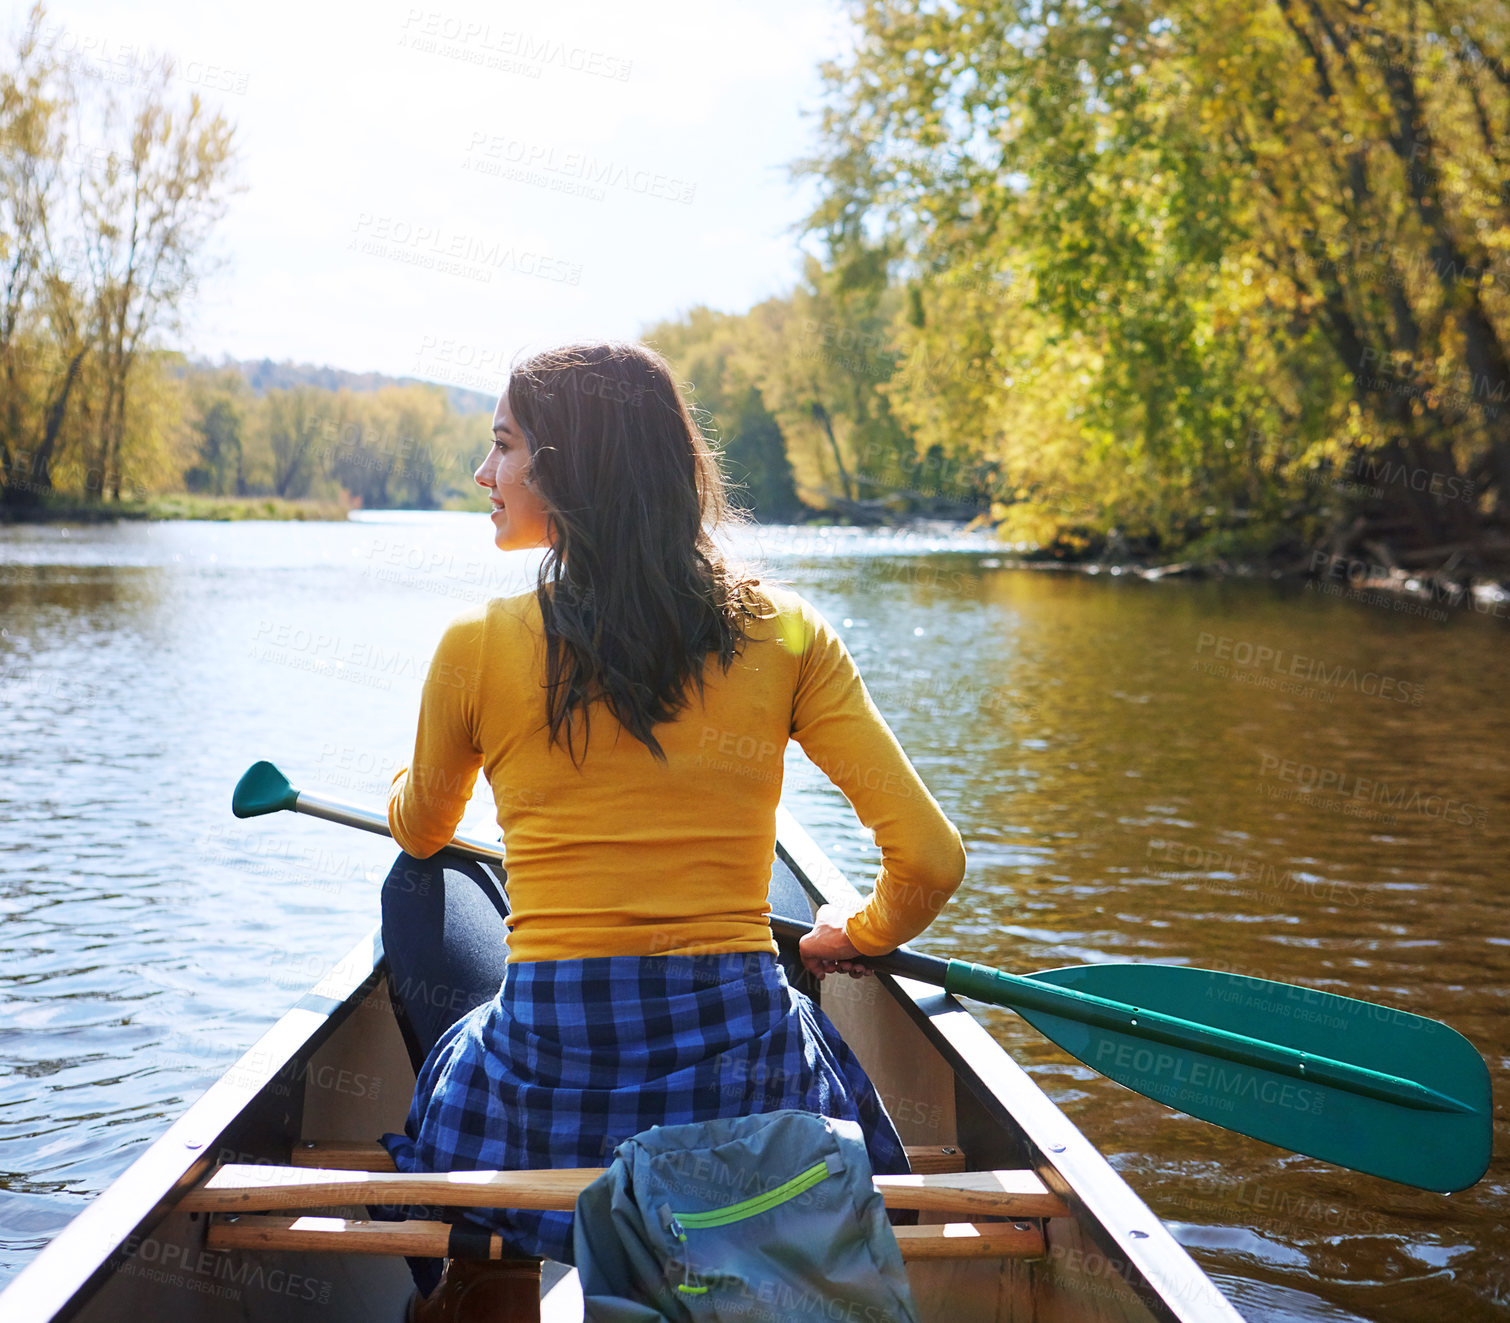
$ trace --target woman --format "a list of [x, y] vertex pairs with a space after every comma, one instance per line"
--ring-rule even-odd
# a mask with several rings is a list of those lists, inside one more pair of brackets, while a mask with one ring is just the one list
[[[384, 934], [399, 1011], [420, 1073], [405, 1135], [383, 1137], [401, 1170], [607, 1166], [617, 1144], [650, 1126], [797, 1107], [861, 1123], [876, 1172], [907, 1171], [904, 1151], [875, 1091], [825, 1015], [785, 980], [767, 919], [784, 746], [790, 736], [839, 784], [882, 848], [883, 862], [871, 899], [851, 913], [824, 906], [799, 953], [812, 975], [869, 973], [863, 957], [887, 952], [924, 929], [959, 884], [966, 864], [961, 841], [870, 700], [848, 651], [826, 621], [796, 593], [743, 577], [726, 566], [710, 535], [730, 514], [719, 469], [661, 357], [641, 344], [576, 345], [535, 355], [515, 370], [494, 415], [494, 446], [475, 478], [490, 493], [498, 548], [547, 548], [535, 589], [465, 613], [446, 629], [426, 679], [413, 760], [395, 776], [387, 817], [403, 853], [384, 887]], [[430, 859], [455, 832], [481, 769], [492, 788], [508, 861], [508, 915], [483, 869]], [[570, 1214], [475, 1212], [520, 1252], [571, 1262]]]

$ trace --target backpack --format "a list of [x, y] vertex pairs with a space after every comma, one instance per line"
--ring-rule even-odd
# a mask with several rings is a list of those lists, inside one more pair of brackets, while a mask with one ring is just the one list
[[790, 1109], [699, 1123], [652, 1127], [618, 1146], [611, 1166], [579, 1195], [574, 1216], [574, 1254], [584, 1297], [586, 1323], [733, 1323], [774, 1323], [811, 1318], [814, 1323], [840, 1318], [857, 1323], [918, 1323], [907, 1277], [881, 1195], [875, 1188], [859, 1123]]

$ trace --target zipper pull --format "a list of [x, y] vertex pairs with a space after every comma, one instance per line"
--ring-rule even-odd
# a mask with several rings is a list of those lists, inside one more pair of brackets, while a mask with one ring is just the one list
[[[684, 1244], [688, 1241], [685, 1229], [676, 1217], [668, 1204], [662, 1204], [658, 1210], [658, 1216], [663, 1228], [678, 1241]], [[684, 1252], [683, 1257], [684, 1278], [682, 1283], [678, 1284], [677, 1291], [686, 1294], [707, 1294], [708, 1287], [694, 1283], [690, 1265], [690, 1254]]]

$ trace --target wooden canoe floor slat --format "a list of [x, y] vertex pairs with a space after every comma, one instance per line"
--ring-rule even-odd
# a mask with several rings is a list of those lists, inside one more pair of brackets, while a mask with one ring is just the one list
[[[604, 1173], [600, 1168], [424, 1173], [373, 1172], [231, 1164], [216, 1169], [203, 1184], [186, 1192], [177, 1203], [182, 1211], [239, 1212], [322, 1208], [331, 1205], [376, 1204], [573, 1211], [580, 1192]], [[874, 1177], [887, 1206], [948, 1214], [1018, 1218], [1068, 1216], [1068, 1208], [1030, 1171], [996, 1171]]]
[[[295, 1217], [245, 1214], [211, 1220], [206, 1243], [211, 1250], [245, 1249], [445, 1257], [459, 1249], [452, 1241], [452, 1225], [444, 1222], [416, 1221], [393, 1223], [307, 1215]], [[993, 1223], [948, 1223], [943, 1225], [894, 1228], [904, 1261], [1041, 1257], [1045, 1252], [1045, 1238], [1040, 1224]], [[489, 1236], [487, 1258], [501, 1258], [498, 1236]], [[472, 1252], [482, 1258], [481, 1246]]]
[[[391, 1157], [383, 1146], [376, 1142], [344, 1141], [307, 1141], [295, 1146], [290, 1165], [297, 1167], [380, 1172], [395, 1170]], [[967, 1169], [963, 1152], [957, 1146], [921, 1145], [907, 1145], [906, 1152], [914, 1174], [931, 1174], [963, 1172]]]

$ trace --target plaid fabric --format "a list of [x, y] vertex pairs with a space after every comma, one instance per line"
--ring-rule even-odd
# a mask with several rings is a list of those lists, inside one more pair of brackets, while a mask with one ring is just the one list
[[[436, 1044], [420, 1074], [404, 1134], [381, 1137], [401, 1172], [609, 1166], [617, 1144], [650, 1127], [794, 1108], [860, 1123], [874, 1173], [908, 1172], [903, 1146], [874, 1088], [829, 1019], [806, 995], [791, 987], [773, 955], [725, 953], [708, 956], [609, 957], [511, 964], [498, 995], [459, 1020]], [[572, 1213], [466, 1209], [464, 1216], [500, 1232], [515, 1251], [572, 1263]]]

